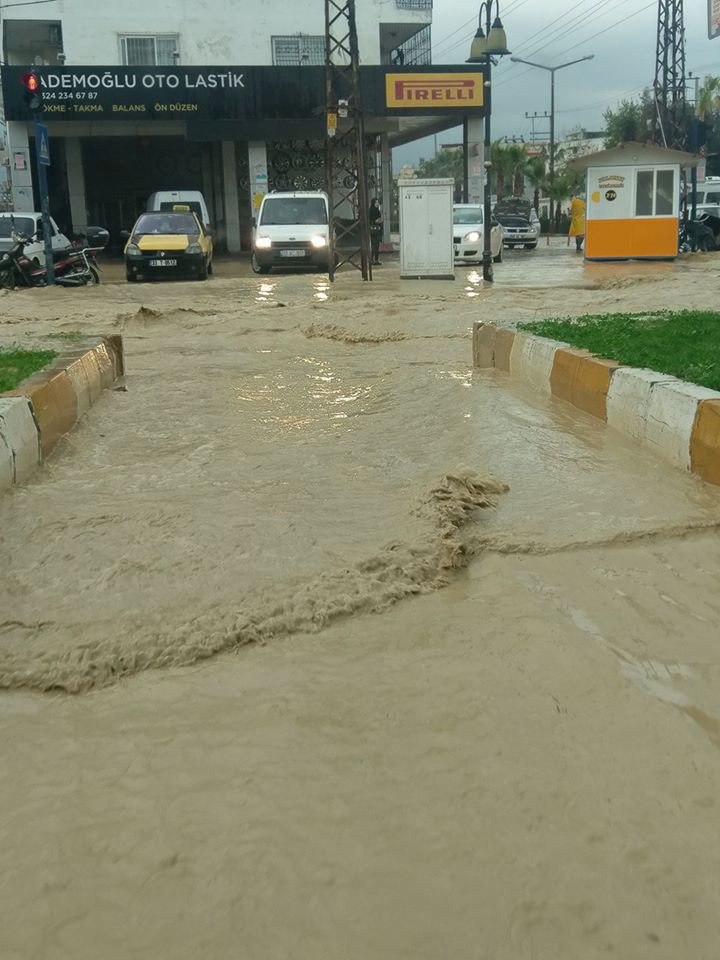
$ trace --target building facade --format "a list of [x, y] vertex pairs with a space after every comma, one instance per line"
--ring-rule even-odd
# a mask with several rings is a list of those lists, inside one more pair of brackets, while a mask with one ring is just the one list
[[[269, 188], [320, 188], [323, 184], [324, 97], [317, 83], [325, 60], [324, 0], [266, 0], [258, 5], [229, 0], [128, 0], [115, 4], [93, 0], [50, 0], [46, 3], [4, 8], [0, 25], [7, 121], [7, 153], [15, 210], [35, 209], [38, 203], [33, 160], [33, 124], [9, 103], [16, 100], [21, 67], [38, 66], [42, 78], [51, 146], [50, 191], [53, 214], [61, 225], [81, 234], [90, 222], [105, 225], [114, 237], [130, 227], [153, 191], [197, 188], [205, 194], [218, 240], [234, 253], [248, 242], [258, 197]], [[431, 0], [357, 0], [358, 30], [362, 64], [418, 68], [430, 62]], [[391, 143], [413, 135], [397, 120], [379, 117], [369, 124], [389, 172]], [[295, 101], [306, 99], [314, 89], [316, 101], [300, 111]], [[286, 110], [275, 102], [285, 91]], [[246, 103], [238, 112], [232, 94]], [[274, 104], [263, 113], [263, 103]]]

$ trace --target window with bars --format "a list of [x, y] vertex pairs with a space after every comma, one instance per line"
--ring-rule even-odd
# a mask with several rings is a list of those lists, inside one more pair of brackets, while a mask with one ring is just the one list
[[286, 65], [324, 65], [326, 61], [325, 36], [297, 35], [292, 36], [272, 36], [272, 44], [273, 64], [281, 66]]
[[120, 37], [122, 60], [123, 64], [129, 66], [174, 66], [177, 62], [176, 53], [179, 49], [179, 37], [176, 33], [171, 35], [151, 36], [124, 36]]

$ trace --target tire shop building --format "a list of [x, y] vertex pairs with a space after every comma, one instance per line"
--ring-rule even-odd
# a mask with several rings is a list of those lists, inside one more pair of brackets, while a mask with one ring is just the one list
[[[49, 0], [46, 4], [5, 8], [2, 14], [2, 86], [12, 203], [17, 211], [38, 209], [32, 118], [25, 103], [22, 76], [35, 65], [41, 78], [44, 108], [42, 119], [50, 133], [49, 191], [53, 216], [65, 229], [82, 234], [89, 223], [105, 225], [117, 247], [121, 230], [130, 228], [152, 193], [162, 190], [202, 190], [219, 245], [233, 254], [250, 245], [252, 217], [262, 196], [269, 190], [324, 188], [325, 76], [324, 3], [320, 0], [266, 0], [257, 6], [232, 0], [208, 0], [202, 5], [186, 0], [125, 0], [116, 6], [91, 0]], [[466, 67], [430, 67], [431, 0], [358, 0], [358, 24], [372, 189], [384, 198], [388, 230], [392, 147], [458, 124], [465, 116], [482, 113], [482, 73]]]

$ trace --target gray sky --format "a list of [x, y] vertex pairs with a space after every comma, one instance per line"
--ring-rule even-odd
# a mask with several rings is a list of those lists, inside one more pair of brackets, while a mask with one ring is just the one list
[[[558, 137], [579, 126], [594, 130], [602, 129], [604, 109], [636, 94], [653, 80], [656, 36], [657, 0], [500, 0], [500, 12], [508, 37], [508, 45], [513, 54], [552, 65], [593, 53], [596, 59], [556, 73], [556, 101]], [[511, 62], [506, 57], [494, 72], [493, 138], [523, 134], [528, 140], [532, 126], [523, 114], [550, 110], [550, 74]], [[433, 33], [434, 63], [459, 63], [466, 60], [476, 25], [479, 0], [435, 0]], [[707, 40], [707, 0], [685, 0], [686, 36], [688, 71], [720, 75], [720, 39]], [[433, 142], [425, 140], [395, 151], [395, 165], [433, 155]], [[439, 135], [440, 142], [455, 142], [461, 138], [458, 130]]]

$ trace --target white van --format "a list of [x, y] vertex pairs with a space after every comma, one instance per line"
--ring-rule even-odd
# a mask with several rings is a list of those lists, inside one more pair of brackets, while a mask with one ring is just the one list
[[147, 212], [172, 212], [176, 205], [188, 207], [195, 213], [205, 228], [210, 228], [210, 219], [207, 205], [203, 195], [200, 191], [182, 190], [180, 191], [161, 191], [153, 193], [148, 201]]
[[326, 193], [319, 191], [272, 192], [264, 196], [258, 215], [253, 236], [252, 270], [257, 273], [264, 274], [269, 273], [273, 267], [307, 266], [325, 270], [329, 269], [329, 201]]
[[[42, 212], [0, 212], [0, 256], [14, 245], [14, 234], [20, 234], [30, 239], [30, 243], [25, 246], [25, 256], [39, 264], [45, 264], [44, 256], [45, 252], [43, 235]], [[54, 254], [70, 250], [73, 245], [66, 235], [61, 232], [53, 218], [50, 218], [52, 247]]]

